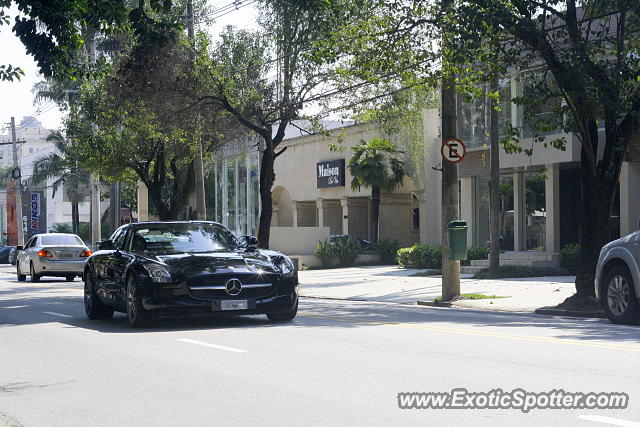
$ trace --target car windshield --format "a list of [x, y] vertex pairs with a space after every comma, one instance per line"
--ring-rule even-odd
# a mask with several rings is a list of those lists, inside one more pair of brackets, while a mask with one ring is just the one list
[[83, 241], [79, 237], [75, 235], [41, 235], [40, 238], [40, 242], [42, 246], [61, 245], [66, 245], [73, 246], [84, 245]]
[[237, 241], [231, 232], [222, 226], [214, 224], [188, 223], [160, 223], [158, 224], [150, 224], [146, 227], [135, 230], [132, 240], [131, 247], [132, 251], [137, 252], [143, 251], [168, 253], [175, 252], [205, 252], [231, 250], [237, 248]]

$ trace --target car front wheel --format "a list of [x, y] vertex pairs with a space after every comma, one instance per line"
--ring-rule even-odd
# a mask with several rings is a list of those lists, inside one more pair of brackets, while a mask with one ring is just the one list
[[129, 276], [127, 280], [126, 299], [127, 310], [126, 312], [129, 325], [134, 328], [143, 326], [147, 318], [147, 313], [145, 312], [139, 292], [137, 284], [133, 276]]
[[109, 319], [113, 317], [114, 310], [102, 302], [96, 292], [91, 273], [86, 273], [84, 281], [84, 300], [85, 310], [88, 318], [93, 320], [100, 319]]
[[626, 266], [618, 265], [610, 269], [606, 274], [604, 278], [604, 289], [603, 296], [605, 300], [604, 306], [606, 315], [612, 323], [621, 324], [637, 324], [640, 319], [640, 312], [632, 278], [630, 273]]
[[298, 309], [298, 301], [296, 301], [295, 305], [291, 311], [286, 312], [282, 312], [268, 313], [267, 316], [270, 321], [275, 322], [285, 322], [293, 320], [296, 317]]

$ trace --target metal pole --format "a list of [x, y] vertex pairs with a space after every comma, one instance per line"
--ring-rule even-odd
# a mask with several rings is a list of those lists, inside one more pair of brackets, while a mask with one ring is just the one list
[[[23, 219], [21, 193], [22, 191], [21, 178], [18, 178], [15, 183], [14, 191], [15, 195], [15, 208], [16, 228], [18, 243], [19, 246], [24, 246], [24, 240]], [[16, 136], [15, 121], [14, 117], [11, 117], [12, 146], [13, 148], [13, 167], [19, 169], [18, 154], [17, 140]]]
[[[443, 159], [442, 164], [442, 299], [447, 302], [460, 295], [460, 261], [449, 259], [449, 246], [447, 224], [451, 221], [459, 219], [459, 188], [458, 167], [457, 163], [450, 162]], [[457, 137], [457, 118], [455, 80], [455, 76], [450, 72], [443, 77], [441, 89], [442, 115], [442, 141]], [[443, 10], [450, 10], [453, 4], [451, 0], [443, 0]], [[446, 33], [442, 44], [449, 44]]]

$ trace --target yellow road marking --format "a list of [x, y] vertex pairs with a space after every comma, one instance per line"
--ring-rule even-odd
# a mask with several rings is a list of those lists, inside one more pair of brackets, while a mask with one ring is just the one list
[[417, 325], [408, 323], [372, 321], [368, 319], [349, 318], [321, 315], [301, 313], [300, 317], [313, 317], [330, 319], [353, 323], [363, 323], [375, 326], [388, 326], [444, 333], [506, 339], [524, 341], [572, 345], [577, 346], [594, 348], [619, 350], [635, 352], [640, 352], [640, 346], [630, 346], [617, 344], [601, 343], [570, 339], [556, 338], [500, 333], [467, 329], [433, 326]]

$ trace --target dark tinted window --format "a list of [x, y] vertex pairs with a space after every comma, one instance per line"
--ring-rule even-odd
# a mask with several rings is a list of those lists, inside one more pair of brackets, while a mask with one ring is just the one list
[[189, 223], [161, 223], [157, 224], [149, 224], [135, 230], [132, 239], [132, 251], [139, 252], [145, 251], [154, 252], [205, 252], [231, 250], [237, 249], [237, 241], [231, 232], [222, 226], [215, 224]]

